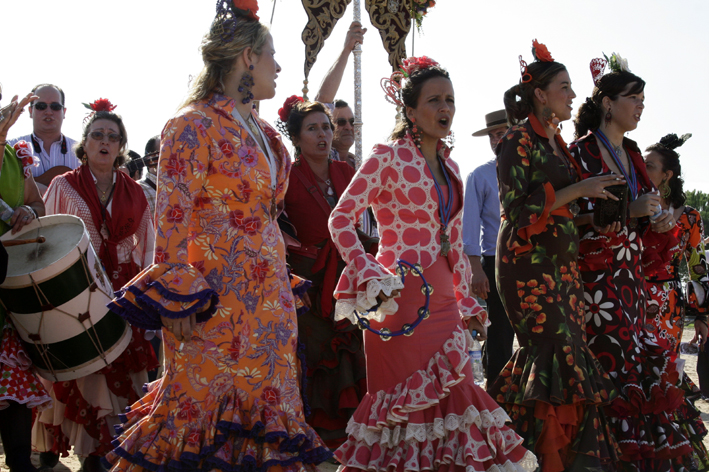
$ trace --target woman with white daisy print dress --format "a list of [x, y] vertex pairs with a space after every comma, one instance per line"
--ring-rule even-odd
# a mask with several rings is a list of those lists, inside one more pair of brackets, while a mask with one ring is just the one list
[[589, 347], [612, 380], [620, 394], [606, 409], [612, 432], [621, 448], [620, 469], [636, 471], [685, 471], [680, 461], [693, 450], [687, 438], [672, 420], [672, 412], [683, 403], [683, 392], [677, 387], [679, 375], [667, 352], [652, 341], [645, 330], [646, 316], [645, 275], [642, 256], [644, 244], [663, 239], [671, 246], [673, 217], [663, 215], [652, 221], [648, 218], [656, 213], [660, 198], [648, 176], [640, 150], [635, 142], [625, 137], [625, 133], [636, 128], [644, 108], [644, 80], [626, 70], [614, 67], [610, 73], [594, 77], [595, 86], [592, 95], [580, 108], [575, 121], [577, 139], [568, 148], [581, 169], [583, 179], [612, 174], [624, 177], [627, 187], [627, 205], [621, 220], [601, 229], [593, 224], [593, 211], [598, 199], [579, 200], [581, 211], [576, 220], [581, 235], [579, 265], [584, 285], [586, 331]]

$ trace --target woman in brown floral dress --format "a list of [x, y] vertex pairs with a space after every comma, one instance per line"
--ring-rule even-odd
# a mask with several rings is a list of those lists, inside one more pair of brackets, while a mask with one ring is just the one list
[[552, 59], [545, 47], [535, 41], [533, 51], [536, 61], [528, 66], [522, 61], [522, 82], [504, 93], [508, 119], [513, 125], [497, 146], [498, 172], [503, 219], [498, 239], [497, 282], [501, 297], [521, 345], [491, 388], [491, 394], [508, 412], [518, 433], [525, 438], [525, 446], [537, 455], [542, 471], [585, 470], [592, 468], [612, 468], [617, 458], [617, 446], [608, 429], [602, 409], [615, 395], [612, 384], [587, 346], [584, 328], [583, 288], [577, 265], [579, 237], [573, 218], [577, 198], [588, 196], [610, 198], [604, 187], [618, 183], [615, 177], [607, 176], [581, 182], [564, 142], [557, 133], [557, 123], [571, 118], [571, 103], [575, 96], [566, 67]]

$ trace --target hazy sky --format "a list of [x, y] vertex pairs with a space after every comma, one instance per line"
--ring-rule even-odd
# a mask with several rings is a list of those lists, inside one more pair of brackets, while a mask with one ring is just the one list
[[[592, 91], [589, 60], [615, 51], [628, 59], [630, 70], [646, 80], [646, 108], [638, 128], [628, 136], [644, 148], [670, 132], [695, 135], [680, 149], [686, 188], [709, 192], [708, 151], [701, 151], [707, 134], [701, 131], [702, 111], [709, 109], [707, 95], [709, 80], [709, 30], [704, 23], [709, 16], [709, 2], [703, 0], [670, 2], [666, 0], [538, 1], [483, 2], [472, 0], [439, 0], [423, 23], [423, 32], [415, 37], [415, 54], [431, 56], [449, 70], [456, 93], [457, 110], [453, 125], [457, 140], [452, 156], [461, 165], [463, 176], [493, 156], [486, 138], [472, 138], [470, 134], [484, 126], [484, 114], [502, 107], [502, 94], [519, 80], [518, 54], [531, 63], [531, 42], [534, 37], [547, 45], [554, 58], [567, 66], [576, 92], [575, 110]], [[3, 104], [14, 94], [25, 94], [37, 83], [54, 82], [66, 91], [68, 111], [63, 131], [70, 137], [78, 138], [86, 111], [81, 104], [102, 97], [111, 99], [125, 119], [131, 147], [141, 153], [148, 138], [159, 133], [186, 94], [190, 75], [197, 75], [202, 65], [198, 47], [214, 15], [214, 0], [191, 1], [123, 0], [117, 3], [88, 0], [13, 2], [3, 0], [2, 13]], [[307, 19], [299, 0], [277, 0], [272, 31], [278, 60], [282, 68], [275, 99], [261, 103], [261, 115], [273, 123], [285, 98], [302, 92], [304, 49], [300, 36]], [[389, 134], [394, 122], [395, 108], [383, 99], [379, 80], [391, 72], [378, 32], [372, 29], [362, 0], [363, 23], [369, 28], [363, 50], [363, 88], [364, 154]], [[310, 75], [310, 97], [314, 95], [323, 76], [341, 50], [352, 15], [351, 4], [321, 53]], [[349, 65], [338, 97], [353, 102], [353, 67]], [[10, 138], [31, 132], [31, 121], [26, 113], [11, 130]], [[272, 0], [259, 0], [261, 21], [270, 22]], [[573, 124], [565, 121], [562, 136], [570, 143], [573, 133]], [[411, 35], [406, 50], [411, 54]]]

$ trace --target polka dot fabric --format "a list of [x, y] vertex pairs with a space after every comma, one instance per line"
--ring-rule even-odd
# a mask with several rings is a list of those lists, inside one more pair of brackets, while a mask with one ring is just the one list
[[[334, 295], [339, 301], [356, 298], [358, 292], [365, 291], [369, 282], [385, 280], [391, 277], [398, 260], [420, 265], [424, 270], [432, 265], [439, 256], [441, 249], [439, 232], [441, 223], [438, 211], [438, 201], [433, 177], [423, 157], [409, 135], [396, 142], [376, 145], [370, 156], [361, 166], [331, 215], [329, 225], [331, 234], [343, 258], [348, 264], [339, 281]], [[462, 318], [477, 316], [483, 324], [488, 325], [487, 314], [470, 295], [468, 285], [471, 275], [469, 260], [463, 255], [462, 226], [462, 209], [453, 214], [447, 232], [452, 246], [446, 258], [454, 274], [455, 295]], [[371, 205], [379, 225], [380, 245], [376, 258], [366, 253], [356, 234], [355, 225], [366, 208]], [[438, 153], [462, 200], [463, 186], [457, 164], [449, 158], [450, 149], [439, 141]]]

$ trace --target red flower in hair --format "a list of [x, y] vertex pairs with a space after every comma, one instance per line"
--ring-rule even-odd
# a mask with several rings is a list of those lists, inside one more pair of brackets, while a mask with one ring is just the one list
[[402, 61], [402, 65], [401, 70], [408, 76], [415, 72], [419, 70], [426, 69], [435, 66], [439, 66], [439, 63], [432, 59], [425, 56], [419, 57], [411, 57]]
[[117, 107], [111, 103], [109, 99], [100, 98], [90, 104], [84, 104], [84, 106], [90, 109], [95, 112], [106, 111], [111, 112]]
[[257, 0], [233, 0], [234, 7], [237, 9], [242, 11], [248, 17], [253, 20], [260, 20], [257, 14], [258, 10], [258, 5]]
[[540, 43], [534, 38], [533, 43], [532, 53], [536, 60], [543, 62], [554, 62], [554, 60], [547, 48], [543, 43]]
[[279, 109], [278, 114], [281, 121], [285, 123], [287, 121], [291, 111], [294, 105], [299, 102], [304, 102], [304, 99], [301, 97], [296, 95], [292, 95], [285, 100], [283, 107]]

